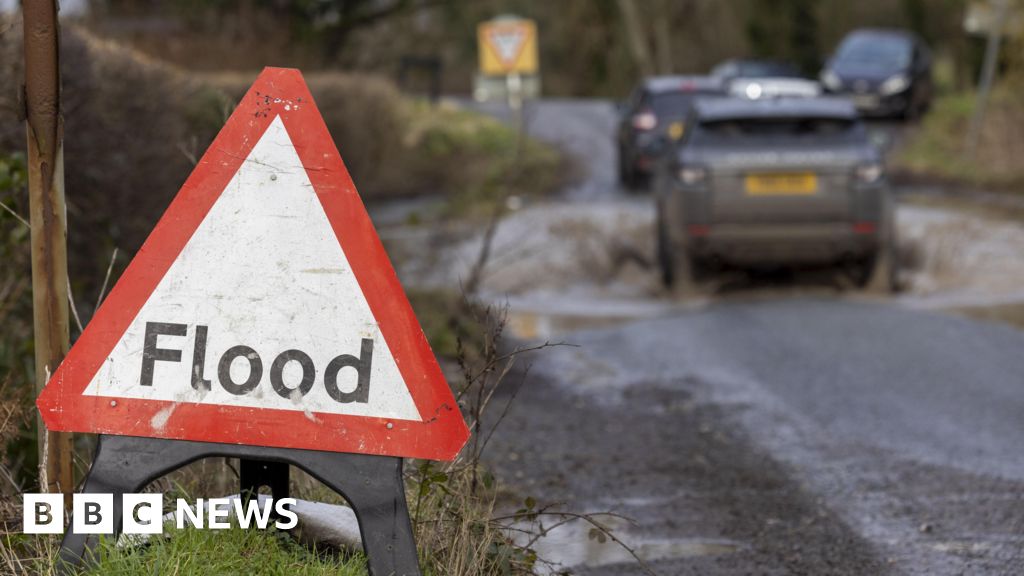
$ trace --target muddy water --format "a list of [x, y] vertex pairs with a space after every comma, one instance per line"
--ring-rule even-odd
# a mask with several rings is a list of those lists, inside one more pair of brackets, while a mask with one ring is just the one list
[[[906, 307], [945, 310], [1021, 325], [1024, 321], [1024, 234], [1024, 223], [1013, 217], [934, 204], [904, 203], [898, 210], [903, 292], [893, 297], [850, 290], [836, 271], [820, 270], [770, 277], [757, 277], [735, 272], [708, 287], [702, 297], [679, 301], [668, 298], [657, 282], [651, 235], [653, 212], [647, 202], [631, 199], [582, 206], [578, 204], [529, 209], [505, 221], [495, 239], [494, 258], [485, 275], [482, 295], [487, 299], [510, 303], [512, 329], [523, 338], [548, 338], [581, 329], [600, 327], [667, 314], [725, 299], [787, 298], [807, 295], [842, 299], [889, 298]], [[452, 248], [448, 261], [471, 261], [480, 243], [474, 238]], [[427, 280], [431, 283], [452, 285], [461, 275], [455, 268]]]
[[[630, 523], [615, 517], [598, 517], [598, 521], [612, 532], [622, 543], [599, 537], [592, 524], [582, 520], [575, 520], [550, 530], [533, 542], [517, 530], [510, 531], [513, 540], [522, 545], [528, 545], [537, 552], [539, 560], [538, 574], [557, 574], [568, 568], [605, 566], [615, 564], [632, 563], [637, 558], [645, 562], [721, 555], [734, 553], [742, 549], [741, 544], [727, 540], [675, 539], [633, 535], [629, 531]], [[523, 529], [529, 530], [531, 526], [525, 525]]]

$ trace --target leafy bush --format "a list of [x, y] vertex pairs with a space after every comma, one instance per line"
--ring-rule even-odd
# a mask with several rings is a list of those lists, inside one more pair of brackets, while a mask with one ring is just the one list
[[[436, 106], [403, 98], [391, 82], [370, 75], [333, 72], [314, 72], [304, 77], [361, 195], [368, 199], [429, 193], [445, 195], [452, 206], [463, 207], [494, 199], [495, 178], [505, 178], [515, 162], [514, 190], [502, 185], [504, 193], [543, 195], [558, 188], [566, 171], [563, 156], [553, 147], [528, 139], [523, 141], [522, 156], [518, 158], [519, 140], [516, 131], [492, 118], [461, 109], [451, 104]], [[223, 90], [233, 102], [239, 100], [254, 78], [252, 74], [222, 73], [204, 75], [206, 82]]]
[[[33, 371], [33, 339], [30, 252], [30, 229], [27, 222], [28, 210], [25, 182], [25, 164], [23, 154], [17, 153], [0, 157], [0, 264], [0, 347], [0, 472], [13, 479], [14, 483], [30, 485], [28, 475], [34, 471], [36, 462], [35, 437], [30, 426]], [[18, 492], [11, 482], [0, 482], [0, 514], [8, 512], [6, 502]]]
[[526, 196], [542, 196], [562, 186], [570, 173], [566, 158], [557, 149], [519, 134], [514, 130], [494, 119], [450, 105], [430, 107], [423, 103], [411, 103], [404, 108], [408, 130], [404, 138], [408, 157], [406, 162], [425, 184], [448, 191], [448, 213], [457, 215], [472, 214], [503, 200], [509, 195]]

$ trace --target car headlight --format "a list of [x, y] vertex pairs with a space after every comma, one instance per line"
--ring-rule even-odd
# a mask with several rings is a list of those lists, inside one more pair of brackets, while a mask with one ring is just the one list
[[745, 96], [750, 99], [755, 100], [761, 97], [763, 93], [763, 88], [759, 83], [753, 82], [747, 85], [744, 90]]
[[883, 95], [891, 95], [901, 92], [910, 86], [910, 79], [905, 75], [899, 74], [891, 77], [884, 81], [879, 87], [879, 92]]
[[821, 83], [825, 86], [826, 89], [835, 91], [840, 89], [842, 84], [840, 79], [836, 73], [830, 70], [826, 70], [821, 73], [820, 78]]
[[688, 186], [695, 186], [705, 181], [707, 177], [707, 171], [703, 166], [683, 166], [678, 169], [677, 174], [679, 181]]
[[878, 162], [870, 162], [856, 167], [855, 174], [857, 181], [862, 184], [876, 184], [884, 177], [884, 166]]

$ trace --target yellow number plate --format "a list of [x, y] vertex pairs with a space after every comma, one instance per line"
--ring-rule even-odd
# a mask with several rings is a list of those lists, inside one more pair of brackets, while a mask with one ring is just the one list
[[747, 175], [745, 179], [745, 190], [748, 195], [756, 196], [777, 195], [814, 195], [818, 189], [817, 175], [810, 173], [772, 173], [770, 174], [755, 174]]
[[668, 132], [669, 135], [672, 140], [679, 140], [683, 135], [685, 131], [685, 124], [682, 122], [674, 122], [670, 124]]

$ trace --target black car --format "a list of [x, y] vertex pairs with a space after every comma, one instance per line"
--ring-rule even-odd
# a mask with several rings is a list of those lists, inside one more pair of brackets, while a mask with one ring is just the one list
[[915, 118], [930, 107], [933, 92], [931, 52], [922, 40], [911, 32], [900, 30], [876, 29], [861, 29], [849, 33], [840, 44], [833, 57], [828, 60], [820, 75], [820, 81], [827, 92], [850, 97], [859, 111], [867, 116]]
[[666, 141], [676, 140], [681, 137], [684, 129], [684, 121], [695, 97], [724, 94], [724, 86], [720, 79], [701, 76], [661, 76], [646, 79], [635, 89], [622, 107], [617, 139], [620, 181], [628, 188], [637, 188], [646, 185], [659, 156], [664, 149]]
[[730, 59], [720, 63], [711, 70], [710, 75], [725, 81], [743, 78], [802, 78], [803, 76], [795, 65], [787, 61], [764, 59]]

